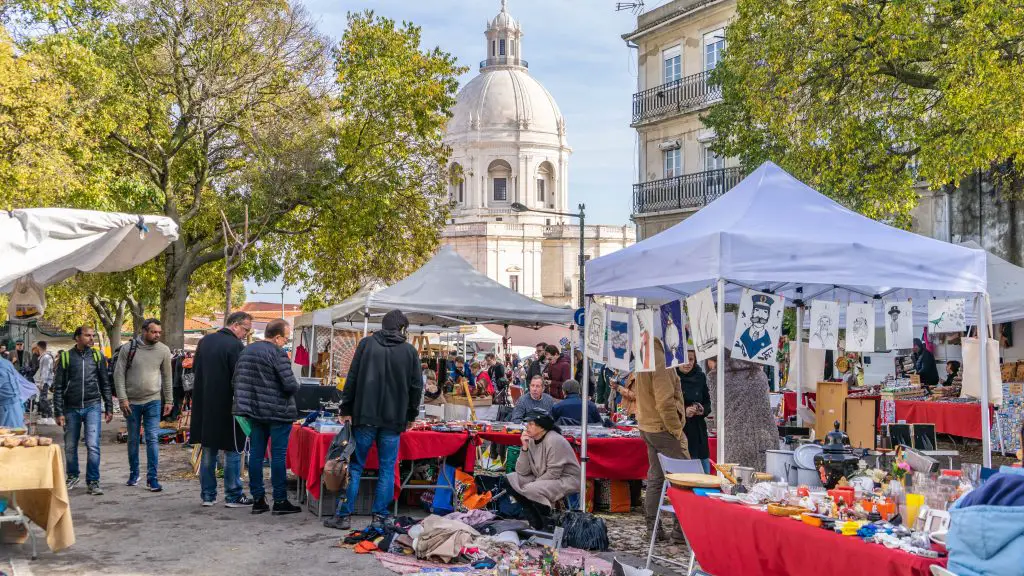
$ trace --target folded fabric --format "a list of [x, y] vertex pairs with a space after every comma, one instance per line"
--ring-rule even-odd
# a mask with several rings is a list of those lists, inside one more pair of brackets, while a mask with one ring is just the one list
[[354, 551], [358, 554], [365, 554], [373, 552], [378, 550], [378, 546], [369, 540], [360, 542], [355, 546]]
[[433, 558], [448, 563], [460, 555], [462, 549], [471, 545], [474, 538], [480, 536], [479, 532], [464, 523], [434, 515], [430, 515], [420, 524], [422, 531], [415, 541], [414, 549], [418, 558]]
[[455, 512], [445, 515], [444, 518], [461, 522], [477, 529], [482, 525], [494, 520], [495, 516], [491, 511], [477, 509], [464, 512]]

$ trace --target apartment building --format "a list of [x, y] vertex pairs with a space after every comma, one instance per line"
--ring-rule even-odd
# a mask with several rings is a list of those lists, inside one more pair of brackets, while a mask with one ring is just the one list
[[721, 97], [720, 91], [707, 84], [709, 75], [721, 59], [726, 48], [725, 29], [736, 13], [736, 0], [673, 0], [638, 16], [635, 30], [622, 36], [629, 46], [636, 49], [638, 86], [632, 104], [632, 126], [637, 132], [637, 180], [633, 187], [633, 218], [637, 226], [637, 239], [642, 240], [660, 232], [683, 220], [731, 188], [742, 179], [738, 162], [714, 154], [709, 147], [715, 138], [714, 132], [702, 126], [701, 115]]

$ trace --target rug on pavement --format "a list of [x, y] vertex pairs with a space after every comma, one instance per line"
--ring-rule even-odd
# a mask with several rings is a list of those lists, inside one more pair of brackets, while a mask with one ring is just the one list
[[[436, 574], [440, 571], [455, 572], [469, 576], [490, 576], [495, 573], [494, 568], [475, 570], [469, 565], [455, 565], [418, 559], [412, 556], [381, 552], [373, 552], [374, 557], [386, 568], [397, 574], [407, 575], [424, 574]], [[604, 574], [611, 574], [612, 567], [610, 563], [594, 554], [582, 550], [565, 548], [558, 550], [558, 564], [567, 568], [574, 567], [578, 568], [582, 566], [588, 573], [592, 570]], [[536, 560], [542, 556], [543, 550], [536, 548], [524, 548], [521, 552], [525, 555]]]

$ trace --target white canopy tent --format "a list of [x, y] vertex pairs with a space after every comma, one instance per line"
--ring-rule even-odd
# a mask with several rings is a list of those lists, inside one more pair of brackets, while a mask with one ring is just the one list
[[[995, 255], [985, 251], [987, 267], [987, 283], [992, 312], [992, 323], [1002, 323], [1024, 319], [1024, 269], [1009, 262]], [[980, 245], [972, 241], [968, 241], [960, 244], [965, 247], [978, 250], [984, 250]]]
[[9, 292], [17, 279], [31, 275], [35, 282], [44, 285], [56, 283], [71, 277], [78, 272], [117, 272], [130, 269], [159, 255], [170, 243], [178, 238], [178, 228], [172, 219], [162, 216], [140, 215], [57, 208], [34, 208], [0, 212], [0, 291]]
[[444, 245], [434, 257], [406, 278], [384, 289], [370, 293], [361, 309], [336, 311], [332, 316], [333, 322], [366, 320], [372, 318], [380, 318], [390, 310], [401, 309], [413, 325], [433, 325], [445, 327], [472, 324], [492, 323], [535, 327], [548, 324], [569, 324], [572, 320], [572, 309], [558, 308], [541, 303], [502, 285], [478, 271], [450, 247]]
[[[716, 286], [719, 340], [717, 347], [720, 367], [730, 334], [724, 334], [724, 303], [737, 303], [743, 287], [784, 295], [787, 305], [796, 305], [799, 337], [804, 303], [822, 295], [852, 301], [907, 297], [923, 301], [933, 297], [975, 297], [980, 310], [986, 289], [985, 252], [916, 235], [866, 218], [811, 189], [771, 162], [766, 162], [726, 194], [676, 226], [625, 249], [586, 263], [587, 295], [627, 296], [666, 302], [688, 296], [712, 285]], [[724, 460], [724, 370], [719, 370], [716, 405], [719, 462]], [[987, 371], [981, 369], [985, 464], [990, 465]], [[981, 330], [981, 359], [986, 357], [987, 334]], [[588, 368], [584, 362], [584, 383]]]

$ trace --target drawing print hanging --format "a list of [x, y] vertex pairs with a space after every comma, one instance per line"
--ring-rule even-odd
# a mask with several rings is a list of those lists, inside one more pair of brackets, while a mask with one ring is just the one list
[[632, 309], [608, 306], [607, 311], [607, 343], [608, 347], [607, 366], [614, 370], [628, 371], [630, 367], [630, 351], [631, 347], [630, 328], [632, 321]]
[[650, 309], [636, 310], [633, 314], [634, 323], [632, 329], [634, 364], [635, 372], [652, 372], [655, 368], [654, 356], [658, 352], [654, 350], [655, 340], [654, 311]]
[[912, 301], [905, 301], [884, 301], [883, 306], [885, 321], [886, 348], [890, 350], [912, 349], [913, 341], [913, 322]]
[[691, 332], [693, 345], [697, 360], [702, 361], [717, 356], [719, 335], [717, 313], [711, 289], [707, 288], [691, 296], [686, 299], [686, 310]]
[[811, 307], [810, 318], [809, 349], [834, 350], [838, 349], [838, 337], [840, 321], [840, 312], [839, 303], [835, 301], [814, 300]]
[[763, 293], [744, 288], [741, 299], [732, 351], [732, 358], [740, 358], [753, 362], [773, 366], [777, 364], [776, 348], [782, 328], [784, 305], [784, 298], [778, 295]]
[[934, 299], [928, 301], [928, 328], [930, 333], [938, 333], [961, 332], [966, 330], [965, 299]]
[[585, 335], [585, 350], [588, 357], [598, 362], [604, 361], [605, 347], [606, 321], [606, 311], [604, 305], [596, 302], [591, 302], [588, 307], [584, 330]]
[[687, 354], [685, 328], [685, 321], [682, 314], [683, 302], [680, 300], [661, 305], [659, 316], [665, 362], [666, 367], [673, 367], [685, 364], [687, 360]]
[[874, 352], [875, 344], [875, 312], [873, 304], [867, 303], [852, 303], [847, 306], [846, 323], [846, 352]]

